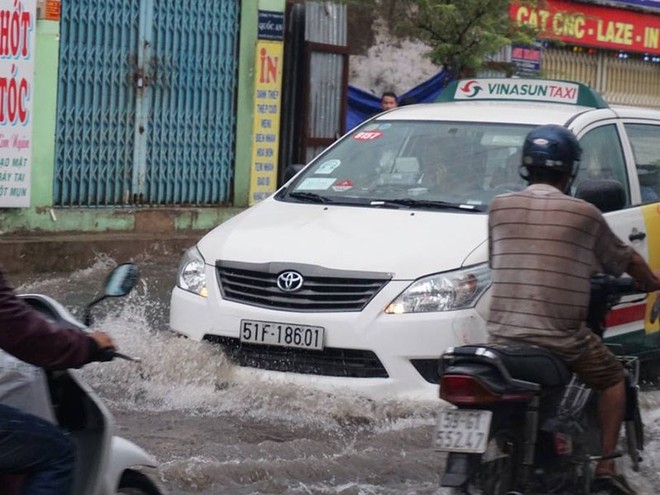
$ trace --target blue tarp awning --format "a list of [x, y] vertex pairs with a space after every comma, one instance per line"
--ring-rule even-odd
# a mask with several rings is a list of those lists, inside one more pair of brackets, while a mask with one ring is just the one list
[[[348, 88], [348, 99], [346, 125], [346, 129], [350, 130], [368, 118], [380, 112], [380, 96], [373, 95], [350, 85]], [[399, 102], [405, 98], [412, 98], [415, 103], [426, 103], [435, 101], [442, 90], [453, 78], [453, 74], [448, 71], [443, 70], [431, 78], [405, 93], [399, 96]]]

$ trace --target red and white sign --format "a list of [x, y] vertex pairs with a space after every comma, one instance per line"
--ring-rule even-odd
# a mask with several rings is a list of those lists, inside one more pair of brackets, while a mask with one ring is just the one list
[[0, 0], [0, 208], [11, 207], [30, 207], [32, 156], [32, 130], [33, 114], [36, 13], [36, 0]]
[[536, 7], [514, 3], [510, 4], [510, 17], [519, 23], [533, 26], [540, 29], [539, 38], [567, 42], [572, 44], [627, 51], [654, 54], [660, 54], [660, 15], [656, 15], [589, 4], [585, 4], [562, 0], [545, 0]]
[[355, 134], [352, 138], [358, 141], [372, 141], [380, 138], [384, 134], [380, 131], [362, 131]]
[[579, 86], [573, 83], [556, 81], [513, 79], [472, 79], [458, 85], [454, 96], [455, 100], [468, 99], [476, 100], [481, 99], [493, 99], [535, 101], [551, 101], [574, 104], [578, 102]]
[[353, 184], [351, 180], [349, 179], [344, 179], [346, 180], [341, 180], [336, 183], [332, 186], [332, 189], [337, 192], [343, 192], [349, 190], [353, 188]]

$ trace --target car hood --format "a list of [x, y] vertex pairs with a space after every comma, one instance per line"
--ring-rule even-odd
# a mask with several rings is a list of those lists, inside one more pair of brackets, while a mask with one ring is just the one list
[[[212, 230], [197, 245], [207, 264], [214, 264], [217, 260], [253, 263], [286, 262], [309, 264], [333, 269], [390, 273], [394, 279], [413, 280], [423, 275], [455, 269], [461, 266], [470, 254], [470, 264], [486, 261], [485, 246], [487, 235], [487, 214], [452, 210], [437, 211], [291, 203], [270, 199], [248, 209]], [[479, 253], [473, 253], [479, 247]]]

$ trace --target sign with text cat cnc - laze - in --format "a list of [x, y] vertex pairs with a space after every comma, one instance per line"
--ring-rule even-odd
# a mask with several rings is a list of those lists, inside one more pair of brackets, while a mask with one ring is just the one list
[[30, 207], [30, 190], [32, 135], [32, 115], [36, 5], [35, 0], [0, 0], [0, 207]]

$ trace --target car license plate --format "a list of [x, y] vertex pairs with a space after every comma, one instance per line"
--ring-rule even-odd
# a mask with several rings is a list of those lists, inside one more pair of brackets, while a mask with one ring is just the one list
[[441, 410], [437, 419], [434, 442], [435, 450], [451, 452], [480, 453], [485, 452], [487, 446], [490, 426], [493, 411], [481, 410], [453, 409]]
[[240, 338], [241, 342], [273, 345], [319, 350], [323, 350], [324, 334], [324, 328], [322, 327], [301, 325], [297, 324], [263, 321], [247, 320], [241, 320]]

